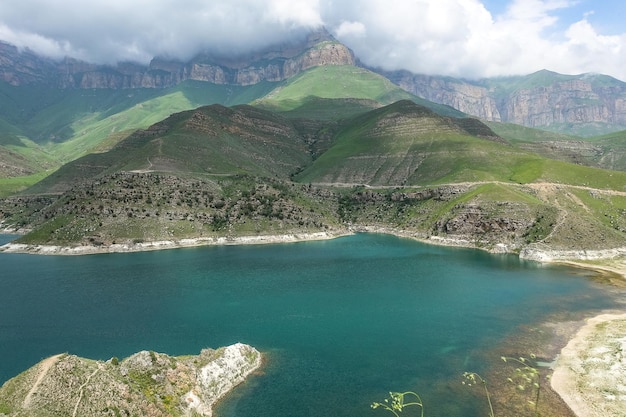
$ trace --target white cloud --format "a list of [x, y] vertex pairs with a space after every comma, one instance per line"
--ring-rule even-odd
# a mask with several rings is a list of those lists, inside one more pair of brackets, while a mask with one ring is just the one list
[[339, 37], [349, 38], [352, 37], [361, 38], [366, 36], [366, 32], [365, 25], [360, 22], [351, 22], [343, 21], [335, 31], [335, 34]]
[[[490, 76], [528, 73], [544, 68], [566, 73], [593, 72], [607, 73], [626, 80], [625, 53], [626, 33], [608, 36], [590, 23], [593, 10], [581, 11], [575, 7], [588, 0], [512, 0], [496, 16], [489, 12], [482, 0], [297, 0], [211, 0], [64, 0], [63, 7], [48, 0], [0, 1], [0, 39], [55, 57], [69, 55], [90, 61], [111, 63], [120, 60], [147, 61], [158, 54], [186, 60], [203, 49], [220, 54], [238, 54], [303, 35], [312, 28], [323, 24], [342, 41], [352, 48], [360, 59], [368, 65], [416, 72], [476, 78]], [[598, 22], [598, 14], [593, 14], [593, 21]], [[574, 10], [581, 15], [571, 18]]]
[[272, 0], [268, 2], [269, 7], [266, 13], [266, 17], [270, 20], [276, 20], [282, 24], [310, 27], [314, 28], [323, 24], [319, 12], [319, 5], [317, 1], [297, 0]]

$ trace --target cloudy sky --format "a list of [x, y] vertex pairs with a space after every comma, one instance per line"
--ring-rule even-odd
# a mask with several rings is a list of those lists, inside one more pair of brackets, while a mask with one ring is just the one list
[[201, 50], [240, 54], [252, 49], [300, 36], [307, 31], [323, 25], [336, 37], [352, 49], [364, 63], [389, 69], [407, 69], [417, 73], [448, 75], [471, 78], [530, 73], [544, 68], [567, 74], [590, 72], [604, 73], [626, 81], [626, 2], [622, 0], [88, 0], [2, 0], [0, 4], [0, 39], [57, 58], [68, 56], [99, 63], [113, 63], [124, 60], [146, 63], [154, 56], [167, 56], [186, 60]]

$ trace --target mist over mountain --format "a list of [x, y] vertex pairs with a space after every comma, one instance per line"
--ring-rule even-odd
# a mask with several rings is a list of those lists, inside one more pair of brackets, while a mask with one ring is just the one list
[[80, 61], [70, 57], [57, 61], [37, 55], [28, 50], [21, 51], [16, 47], [9, 44], [0, 42], [0, 79], [15, 86], [37, 83], [60, 89], [76, 88], [83, 89], [103, 88], [118, 89], [151, 88], [165, 88], [174, 86], [185, 80], [196, 80], [222, 85], [252, 85], [264, 81], [276, 82], [287, 79], [309, 68], [322, 65], [354, 65], [356, 61], [352, 52], [345, 46], [338, 42], [324, 29], [311, 32], [303, 41], [295, 41], [287, 39], [282, 43], [244, 55], [226, 55], [222, 53], [203, 52], [186, 62], [160, 57], [153, 58], [148, 66], [127, 62], [113, 66], [101, 65]]
[[[323, 28], [311, 32], [302, 40], [290, 40], [247, 54], [230, 56], [219, 53], [204, 52], [185, 62], [155, 56], [148, 66], [127, 62], [111, 66], [94, 64], [67, 57], [59, 61], [39, 56], [28, 50], [21, 50], [9, 44], [0, 42], [0, 80], [14, 86], [36, 84], [59, 89], [112, 89], [169, 88], [188, 80], [200, 81], [218, 85], [250, 86], [265, 82], [278, 82], [286, 80], [308, 69], [326, 65], [361, 65], [358, 59], [348, 47], [339, 42]], [[598, 135], [626, 129], [626, 84], [614, 78], [598, 74], [564, 75], [545, 70], [525, 76], [490, 78], [476, 81], [432, 75], [416, 74], [406, 71], [388, 71], [373, 69], [407, 91], [432, 102], [443, 104], [487, 121], [510, 123], [585, 136]]]

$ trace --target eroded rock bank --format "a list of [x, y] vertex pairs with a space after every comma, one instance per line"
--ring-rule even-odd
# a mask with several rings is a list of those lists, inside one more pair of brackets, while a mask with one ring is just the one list
[[175, 415], [192, 416], [211, 416], [214, 404], [261, 366], [262, 360], [261, 354], [251, 346], [239, 343], [216, 350], [204, 348], [199, 355], [176, 357], [150, 351], [141, 351], [121, 361], [114, 358], [106, 362], [90, 360], [67, 354], [57, 355], [44, 360], [23, 373], [6, 382], [0, 389], [0, 416], [91, 416], [136, 415], [162, 417]]

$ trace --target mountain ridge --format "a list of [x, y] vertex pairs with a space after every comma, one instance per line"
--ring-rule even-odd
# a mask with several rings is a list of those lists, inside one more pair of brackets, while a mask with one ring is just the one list
[[386, 77], [406, 91], [426, 100], [445, 105], [487, 121], [510, 123], [531, 127], [586, 136], [600, 135], [626, 129], [626, 83], [602, 74], [565, 75], [543, 70], [524, 76], [498, 77], [475, 80], [413, 73], [405, 70], [388, 71], [363, 65], [350, 49], [322, 27], [310, 32], [305, 39], [289, 41], [247, 54], [231, 57], [204, 51], [187, 61], [156, 57], [147, 65], [126, 62], [113, 65], [96, 65], [67, 57], [60, 61], [41, 57], [28, 50], [21, 50], [0, 40], [0, 80], [15, 86], [34, 84], [63, 89], [158, 89], [169, 88], [190, 80], [222, 85], [250, 86], [263, 82], [278, 82], [286, 80], [311, 68], [327, 65], [351, 65], [366, 68]]
[[589, 136], [598, 135], [626, 129], [626, 83], [609, 76], [597, 74], [566, 75], [547, 70], [541, 70], [525, 76], [497, 77], [473, 81], [464, 79], [432, 75], [416, 74], [404, 70], [394, 71], [386, 71], [379, 69], [371, 69], [385, 76], [407, 91], [425, 99], [450, 106], [468, 114], [493, 122], [513, 123], [524, 126]]
[[88, 89], [101, 88], [124, 89], [149, 88], [165, 88], [174, 86], [186, 80], [202, 81], [217, 84], [251, 85], [264, 81], [282, 81], [314, 66], [325, 65], [354, 65], [356, 60], [352, 51], [337, 41], [324, 29], [311, 32], [305, 39], [295, 42], [276, 45], [246, 56], [232, 57], [215, 55], [205, 52], [198, 54], [187, 62], [155, 56], [148, 65], [126, 62], [115, 65], [98, 65], [66, 57], [59, 61], [39, 56], [29, 50], [22, 51], [14, 46], [0, 41], [0, 80], [16, 86], [36, 83], [62, 89]]

